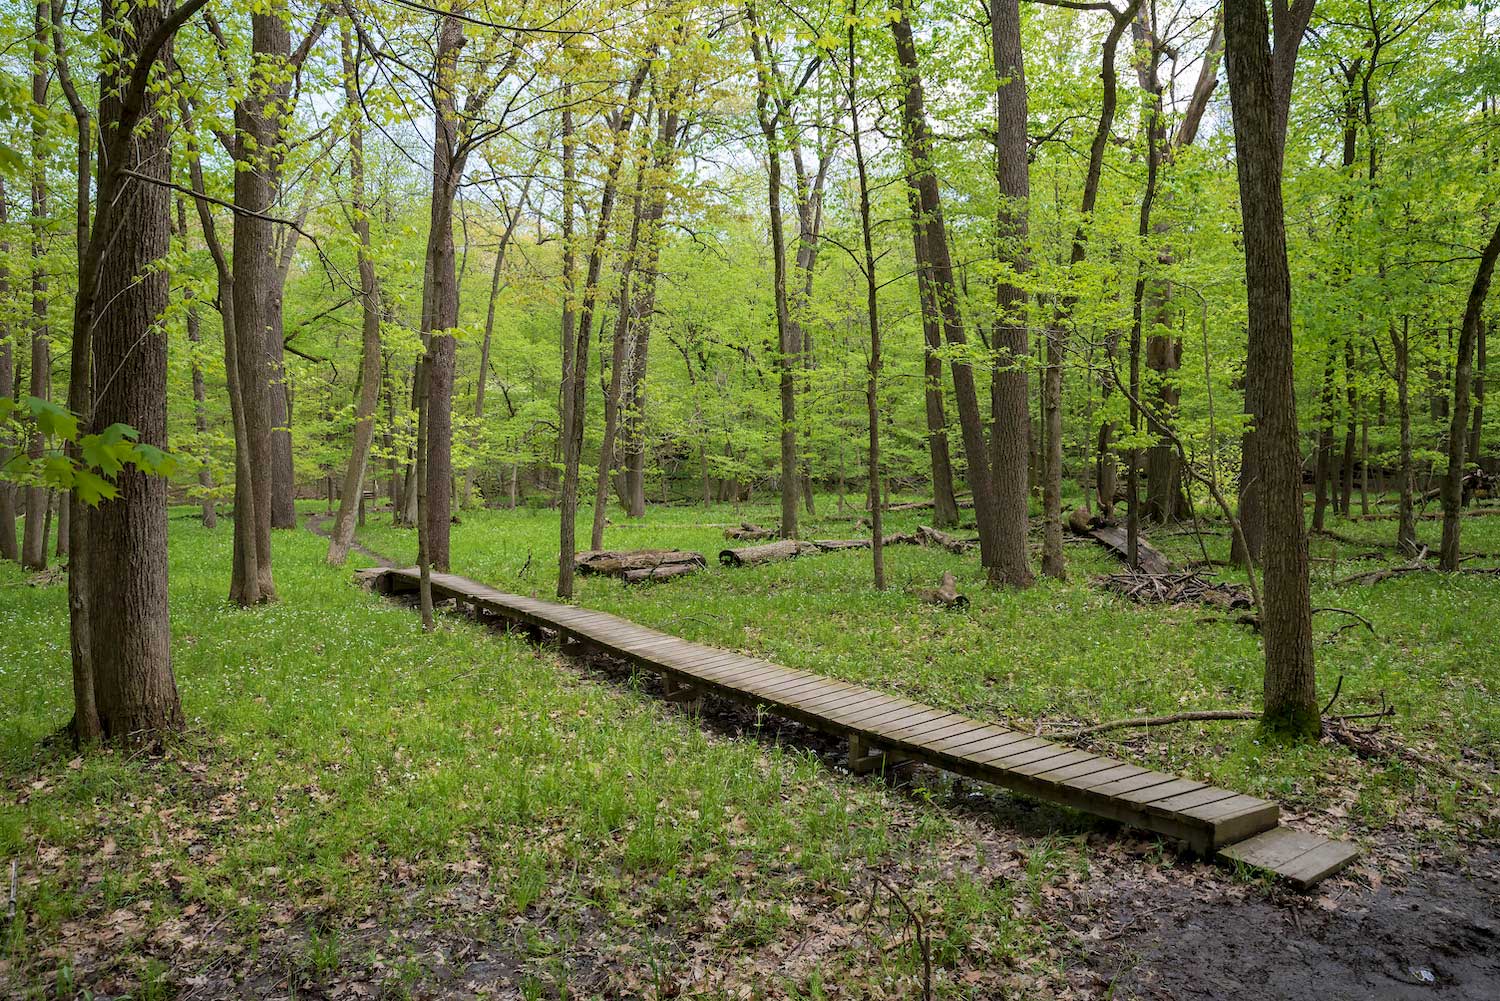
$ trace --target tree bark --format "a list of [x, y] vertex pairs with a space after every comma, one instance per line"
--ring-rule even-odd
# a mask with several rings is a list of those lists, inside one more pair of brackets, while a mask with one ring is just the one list
[[1475, 342], [1478, 338], [1484, 307], [1500, 252], [1500, 225], [1497, 225], [1483, 251], [1468, 297], [1459, 336], [1453, 379], [1453, 401], [1447, 446], [1448, 466], [1442, 485], [1443, 528], [1440, 556], [1440, 570], [1457, 571], [1460, 559], [1461, 513], [1466, 452], [1469, 428], [1471, 383]]
[[[197, 304], [189, 291], [186, 307], [186, 325], [189, 344], [189, 361], [192, 383], [194, 424], [200, 443], [204, 441], [208, 430], [205, 378], [199, 352], [201, 348], [201, 323]], [[200, 490], [204, 492], [200, 501], [200, 522], [205, 529], [215, 529], [217, 522], [216, 503], [211, 493], [214, 488], [213, 473], [205, 460], [200, 464], [197, 476]], [[180, 195], [175, 200], [178, 234], [181, 239], [186, 240], [186, 198]]]
[[346, 22], [341, 29], [342, 65], [349, 133], [350, 165], [350, 213], [358, 247], [362, 328], [362, 354], [350, 456], [343, 480], [338, 511], [330, 537], [327, 561], [335, 566], [344, 564], [355, 533], [363, 495], [363, 484], [371, 446], [381, 384], [381, 294], [375, 267], [365, 187], [363, 125], [351, 28]]
[[446, 13], [439, 23], [432, 97], [436, 111], [431, 180], [432, 186], [421, 328], [428, 343], [423, 375], [426, 381], [425, 436], [425, 509], [417, 514], [426, 519], [427, 553], [431, 566], [440, 572], [449, 569], [452, 490], [452, 398], [456, 361], [456, 345], [452, 331], [458, 324], [458, 286], [453, 228], [453, 204], [466, 159], [460, 143], [460, 121], [454, 93], [459, 53], [465, 42], [462, 21]]
[[1317, 412], [1317, 430], [1314, 478], [1314, 508], [1312, 528], [1316, 531], [1324, 531], [1327, 507], [1332, 487], [1333, 461], [1333, 411], [1335, 388], [1335, 370], [1333, 346], [1329, 345], [1325, 354], [1325, 363]]
[[921, 311], [924, 341], [923, 358], [924, 401], [933, 498], [934, 525], [939, 528], [949, 528], [958, 525], [958, 511], [954, 489], [942, 378], [942, 362], [939, 356], [942, 346], [942, 322], [925, 263], [929, 259], [914, 178], [908, 178], [908, 197], [911, 214], [919, 305]]
[[[48, 218], [46, 163], [48, 151], [45, 109], [47, 105], [50, 76], [47, 59], [50, 10], [46, 0], [38, 0], [34, 8], [35, 18], [32, 51], [31, 98], [37, 112], [32, 118], [31, 177], [31, 318], [30, 395], [45, 400], [50, 399], [50, 336], [47, 307], [49, 287], [45, 261], [44, 227]], [[25, 519], [21, 549], [21, 564], [28, 569], [41, 570], [47, 566], [48, 489], [41, 485], [32, 485], [24, 490]], [[27, 453], [33, 461], [40, 460], [44, 454], [45, 439], [39, 430], [31, 435]]]
[[778, 374], [780, 410], [780, 532], [783, 539], [795, 539], [798, 535], [799, 496], [801, 488], [797, 443], [795, 380], [800, 347], [796, 340], [800, 329], [791, 318], [788, 297], [788, 274], [782, 206], [782, 167], [778, 118], [786, 112], [778, 100], [776, 109], [772, 108], [775, 85], [769, 65], [770, 54], [763, 42], [752, 3], [746, 9], [757, 74], [756, 106], [758, 123], [767, 147], [767, 191], [770, 235], [772, 247], [776, 322], [778, 334]]
[[886, 588], [884, 557], [883, 503], [880, 490], [881, 478], [879, 381], [882, 363], [882, 348], [878, 312], [878, 289], [869, 186], [858, 112], [854, 11], [857, 0], [851, 0], [851, 10], [848, 29], [848, 83], [847, 94], [852, 140], [857, 170], [860, 221], [864, 255], [862, 268], [866, 285], [866, 304], [869, 339], [866, 391], [868, 434], [868, 492], [871, 511], [871, 538], [873, 583], [877, 592]]
[[[184, 723], [172, 667], [168, 600], [167, 535], [168, 482], [129, 465], [116, 476], [117, 496], [93, 510], [89, 530], [90, 557], [89, 618], [91, 634], [107, 641], [90, 644], [100, 730], [109, 739], [128, 744], [152, 743]], [[98, 372], [110, 374], [97, 387], [91, 424], [96, 431], [120, 422], [137, 429], [140, 442], [162, 448], [167, 446], [167, 338], [159, 320], [168, 303], [168, 275], [158, 264], [169, 251], [171, 208], [167, 187], [127, 178], [118, 188], [100, 177], [99, 200], [117, 206], [107, 231], [109, 244], [98, 259], [98, 313], [93, 318], [92, 352]], [[124, 162], [119, 165], [157, 181], [167, 181], [171, 162], [166, 117], [148, 106], [141, 126], [132, 128], [121, 96], [123, 67], [113, 63], [101, 84], [100, 144]], [[163, 24], [162, 9], [150, 4], [130, 6], [126, 30], [115, 29], [123, 63], [157, 55], [138, 52]], [[104, 25], [115, 25], [112, 0], [104, 5]], [[115, 169], [118, 161], [100, 157], [101, 163]]]
[[[1474, 403], [1472, 424], [1469, 438], [1468, 451], [1469, 463], [1477, 465], [1480, 459], [1482, 443], [1482, 432], [1484, 421], [1484, 404], [1488, 363], [1487, 338], [1489, 325], [1481, 321], [1478, 331], [1473, 387]], [[3, 522], [0, 522], [0, 530], [3, 530]]]
[[[990, 567], [992, 579], [1009, 586], [1026, 587], [1032, 583], [1028, 545], [1029, 459], [1031, 436], [1026, 360], [1029, 356], [1025, 290], [1003, 279], [996, 286], [997, 313], [991, 343], [996, 358], [992, 366], [990, 455], [993, 498], [994, 564]], [[1018, 275], [1029, 269], [1026, 248], [1028, 229], [1027, 204], [1029, 193], [1027, 129], [1028, 117], [1018, 0], [995, 0], [991, 5], [991, 47], [996, 80], [996, 174], [999, 199], [996, 223], [996, 255]], [[1060, 553], [1060, 520], [1057, 541]]]
[[[1280, 6], [1273, 26], [1262, 4], [1232, 2], [1225, 5], [1226, 51], [1243, 222], [1249, 316], [1248, 380], [1261, 407], [1257, 429], [1260, 489], [1265, 515], [1262, 628], [1265, 649], [1264, 718], [1266, 728], [1297, 737], [1316, 737], [1321, 731], [1313, 655], [1307, 548], [1295, 393], [1290, 280], [1282, 199], [1282, 162], [1297, 49], [1313, 8], [1313, 0], [1296, 0], [1289, 9]], [[1275, 30], [1274, 51], [1269, 36]]]
[[634, 124], [637, 101], [651, 63], [644, 60], [635, 71], [612, 131], [611, 146], [595, 229], [577, 324], [570, 384], [566, 387], [569, 403], [565, 411], [564, 440], [564, 471], [562, 484], [558, 593], [559, 597], [571, 599], [573, 592], [579, 476], [586, 418], [587, 366], [601, 271], [608, 241], [626, 143]]
[[[912, 182], [916, 190], [921, 241], [928, 258], [917, 265], [926, 272], [928, 286], [936, 301], [946, 343], [954, 350], [950, 365], [965, 453], [968, 483], [974, 500], [982, 563], [992, 584], [1017, 583], [1004, 572], [999, 554], [997, 514], [989, 451], [962, 319], [956, 300], [953, 270], [936, 174], [932, 166], [932, 139], [926, 119], [923, 89], [912, 29], [905, 0], [900, 0], [894, 9], [891, 25], [901, 74], [902, 88], [903, 138]], [[1029, 429], [1029, 413], [1024, 419], [1028, 432], [1018, 443], [1024, 457]], [[1031, 580], [1028, 566], [1025, 581]]]
[[[0, 479], [0, 558], [19, 561], [20, 552], [16, 532], [16, 487], [8, 481]], [[12, 332], [4, 314], [0, 314], [0, 398], [13, 398], [18, 388], [11, 342]], [[10, 294], [10, 276], [8, 266], [10, 244], [0, 236], [0, 301], [8, 301]], [[3, 178], [0, 178], [0, 233], [8, 224], [8, 207]], [[0, 438], [0, 467], [4, 466], [11, 456], [9, 444], [4, 438]]]
[[1397, 386], [1397, 408], [1399, 443], [1397, 549], [1415, 556], [1419, 552], [1416, 534], [1414, 508], [1415, 480], [1410, 395], [1410, 317], [1403, 317], [1399, 335], [1393, 323], [1390, 330], [1394, 359], [1394, 380]]

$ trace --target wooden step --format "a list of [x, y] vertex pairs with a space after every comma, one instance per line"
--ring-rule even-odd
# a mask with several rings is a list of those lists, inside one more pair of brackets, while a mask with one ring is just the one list
[[1349, 865], [1360, 853], [1353, 844], [1282, 826], [1278, 826], [1254, 836], [1219, 848], [1216, 857], [1224, 862], [1241, 864], [1269, 872], [1298, 889], [1305, 890]]

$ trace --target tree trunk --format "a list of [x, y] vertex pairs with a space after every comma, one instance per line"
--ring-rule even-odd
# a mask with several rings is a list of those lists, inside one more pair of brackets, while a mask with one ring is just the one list
[[[8, 481], [0, 480], [0, 558], [18, 561], [20, 553], [16, 532], [16, 488]], [[0, 399], [14, 397], [18, 388], [11, 344], [12, 331], [4, 314], [0, 314]], [[9, 301], [10, 287], [8, 264], [10, 244], [0, 236], [0, 301]], [[3, 178], [0, 178], [0, 232], [4, 231], [8, 221], [8, 208]], [[0, 437], [0, 468], [10, 459], [10, 450], [5, 440]]]
[[958, 515], [950, 456], [942, 378], [942, 362], [939, 356], [942, 345], [942, 321], [924, 262], [929, 259], [914, 178], [908, 178], [908, 197], [911, 214], [919, 301], [924, 336], [923, 369], [926, 425], [933, 494], [933, 517], [936, 528], [948, 528], [958, 525]]
[[774, 84], [766, 67], [769, 54], [762, 51], [762, 40], [751, 13], [750, 31], [755, 57], [757, 77], [756, 107], [759, 124], [767, 147], [767, 190], [770, 236], [772, 245], [776, 323], [778, 334], [778, 357], [780, 420], [780, 532], [783, 539], [795, 539], [798, 535], [798, 517], [801, 485], [797, 446], [795, 379], [800, 348], [797, 339], [799, 328], [792, 320], [788, 300], [788, 274], [782, 206], [782, 168], [778, 119], [785, 109], [779, 106], [774, 112], [771, 107]]
[[[208, 430], [208, 422], [206, 404], [206, 386], [200, 354], [201, 348], [201, 321], [196, 301], [189, 290], [186, 295], [186, 327], [189, 344], [188, 352], [193, 396], [194, 426], [202, 449]], [[200, 464], [197, 474], [199, 488], [202, 493], [200, 500], [200, 522], [204, 528], [215, 529], [217, 520], [216, 504], [212, 494], [214, 488], [213, 475], [208, 463], [204, 461]], [[186, 209], [186, 198], [179, 194], [175, 199], [175, 204], [178, 236], [185, 241], [187, 232]]]
[[1266, 8], [1257, 2], [1225, 4], [1226, 50], [1243, 221], [1249, 325], [1248, 377], [1261, 408], [1257, 430], [1260, 488], [1265, 514], [1262, 627], [1265, 648], [1264, 721], [1267, 728], [1299, 737], [1316, 737], [1321, 731], [1313, 657], [1307, 547], [1295, 392], [1290, 281], [1282, 199], [1282, 161], [1296, 52], [1314, 3], [1300, 0], [1289, 10], [1278, 7], [1275, 52], [1271, 50]]
[[[236, 491], [253, 490], [253, 503], [235, 506], [237, 510], [253, 510], [259, 601], [273, 601], [277, 597], [272, 573], [271, 534], [275, 459], [271, 435], [276, 418], [272, 403], [273, 378], [266, 347], [273, 320], [277, 263], [272, 223], [268, 221], [275, 204], [280, 163], [280, 121], [290, 84], [278, 84], [280, 73], [268, 72], [257, 74], [247, 94], [235, 107], [235, 129], [239, 138], [234, 175], [234, 202], [237, 210], [232, 227], [236, 357], [250, 457], [249, 478], [236, 477]], [[272, 66], [284, 61], [291, 47], [284, 6], [280, 3], [251, 16], [251, 51]], [[231, 589], [245, 594], [250, 589], [240, 584]]]
[[858, 113], [855, 41], [855, 20], [852, 14], [856, 0], [851, 0], [851, 15], [848, 28], [848, 86], [847, 93], [852, 140], [857, 170], [860, 220], [864, 254], [863, 269], [866, 286], [866, 303], [869, 338], [869, 354], [866, 390], [868, 432], [868, 490], [871, 506], [873, 583], [876, 590], [884, 590], [886, 586], [884, 555], [883, 503], [881, 495], [879, 378], [882, 364], [881, 334], [878, 315], [878, 290], [869, 187]]
[[1410, 317], [1403, 317], [1399, 336], [1393, 323], [1390, 333], [1393, 346], [1399, 434], [1398, 507], [1397, 546], [1399, 550], [1414, 555], [1419, 552], [1416, 533], [1414, 508], [1415, 478], [1411, 421], [1410, 386]]
[[1480, 459], [1484, 418], [1484, 403], [1486, 384], [1486, 374], [1488, 366], [1487, 339], [1489, 325], [1481, 322], [1478, 332], [1476, 365], [1474, 375], [1474, 404], [1472, 426], [1469, 439], [1469, 462], [1477, 465]]
[[[997, 316], [991, 340], [996, 359], [992, 368], [991, 401], [992, 430], [990, 444], [994, 564], [990, 566], [992, 579], [1009, 586], [1026, 587], [1032, 583], [1028, 546], [1029, 460], [1031, 434], [1026, 363], [1029, 354], [1025, 290], [1005, 280], [996, 286]], [[996, 0], [991, 6], [991, 49], [997, 82], [996, 111], [996, 174], [999, 199], [996, 223], [996, 256], [1018, 274], [1027, 270], [1026, 242], [1028, 231], [1027, 202], [1029, 195], [1027, 127], [1028, 116], [1018, 0]]]
[[637, 182], [633, 200], [630, 232], [619, 274], [616, 317], [611, 347], [610, 375], [604, 398], [604, 425], [597, 467], [591, 529], [591, 550], [602, 550], [608, 502], [609, 482], [616, 460], [615, 442], [618, 434], [621, 399], [626, 372], [631, 360], [632, 315], [631, 282], [639, 248], [644, 202], [642, 164], [638, 163], [636, 169]]
[[[235, 470], [235, 490], [233, 502], [233, 548], [230, 601], [241, 606], [250, 606], [269, 599], [260, 591], [258, 532], [260, 524], [255, 507], [255, 492], [252, 488], [252, 453], [244, 393], [245, 381], [240, 377], [239, 355], [242, 342], [237, 332], [234, 273], [219, 238], [208, 201], [199, 151], [189, 140], [189, 172], [202, 234], [216, 269], [219, 305], [224, 339], [224, 360], [234, 442]], [[191, 120], [184, 101], [182, 107], [186, 135], [192, 136]]]
[[606, 251], [627, 139], [634, 124], [637, 101], [650, 65], [644, 60], [636, 70], [614, 125], [609, 156], [577, 323], [576, 343], [573, 349], [570, 385], [566, 386], [568, 402], [564, 416], [564, 467], [562, 483], [558, 592], [560, 598], [570, 599], [573, 595], [579, 475], [586, 419], [587, 366], [590, 355], [590, 340], [601, 272]]
[[336, 566], [344, 563], [355, 533], [357, 519], [363, 511], [363, 485], [373, 434], [375, 413], [379, 402], [381, 375], [381, 299], [374, 259], [365, 189], [363, 127], [351, 30], [347, 23], [342, 26], [341, 39], [343, 79], [349, 122], [351, 214], [353, 227], [358, 243], [358, 262], [362, 323], [362, 354], [350, 459], [343, 479], [338, 512], [330, 538], [327, 561]]
[[[32, 118], [31, 180], [31, 321], [30, 395], [45, 400], [50, 399], [50, 334], [47, 315], [48, 281], [45, 258], [44, 228], [48, 219], [46, 161], [49, 152], [45, 113], [50, 77], [47, 61], [47, 38], [50, 21], [46, 0], [39, 0], [35, 7], [35, 33], [32, 49], [31, 99], [38, 112]], [[41, 570], [47, 566], [48, 491], [44, 485], [32, 485], [24, 490], [25, 519], [21, 551], [21, 564], [28, 569]], [[44, 435], [38, 430], [30, 438], [28, 453], [33, 462], [42, 459], [46, 443]]]
[[[967, 464], [967, 478], [975, 503], [976, 525], [980, 536], [981, 560], [993, 585], [1030, 582], [1029, 566], [1024, 581], [1014, 581], [1003, 570], [999, 554], [996, 502], [988, 447], [971, 364], [964, 357], [967, 339], [956, 299], [953, 271], [937, 179], [932, 166], [932, 140], [926, 120], [924, 96], [913, 34], [906, 3], [898, 4], [891, 25], [903, 82], [903, 137], [912, 181], [917, 193], [921, 235], [928, 258], [917, 265], [927, 273], [927, 283], [936, 301], [946, 343], [957, 350], [950, 364]], [[1029, 432], [1018, 441], [1024, 456]], [[1024, 422], [1029, 430], [1029, 415]]]
[[1325, 526], [1326, 510], [1332, 489], [1333, 457], [1333, 414], [1335, 370], [1333, 349], [1331, 344], [1327, 349], [1317, 416], [1317, 431], [1314, 482], [1315, 495], [1313, 521], [1313, 530], [1322, 532]]
[[452, 330], [458, 325], [459, 294], [453, 228], [453, 205], [467, 158], [460, 143], [460, 120], [453, 90], [460, 48], [465, 44], [462, 22], [451, 14], [443, 16], [439, 29], [433, 91], [437, 132], [433, 146], [432, 184], [422, 329], [429, 343], [422, 377], [426, 380], [425, 437], [425, 513], [429, 564], [438, 571], [449, 570], [452, 493], [452, 399], [456, 361], [456, 346]]
[[[154, 743], [164, 732], [180, 729], [184, 722], [172, 668], [168, 598], [168, 481], [129, 465], [116, 476], [117, 496], [92, 511], [89, 533], [90, 560], [89, 619], [91, 634], [106, 641], [91, 644], [95, 700], [103, 735], [125, 744]], [[108, 227], [108, 246], [99, 258], [92, 349], [97, 371], [112, 373], [98, 388], [91, 425], [97, 431], [118, 422], [137, 429], [140, 442], [162, 448], [167, 446], [167, 336], [159, 321], [168, 304], [168, 273], [158, 265], [169, 251], [171, 210], [169, 190], [157, 183], [126, 180], [118, 188], [101, 177], [98, 200], [115, 205]], [[105, 71], [99, 114], [101, 145], [124, 160], [118, 165], [161, 182], [168, 180], [171, 160], [165, 116], [156, 109], [148, 110], [140, 127], [131, 128], [119, 95], [124, 86], [119, 63]], [[161, 8], [148, 4], [131, 6], [126, 29], [116, 35], [124, 64], [163, 21]], [[114, 25], [111, 4], [105, 4], [104, 24]]]
[[1443, 527], [1439, 567], [1444, 570], [1457, 570], [1460, 558], [1461, 512], [1467, 438], [1469, 430], [1471, 381], [1475, 343], [1479, 336], [1484, 307], [1500, 251], [1500, 226], [1498, 224], [1482, 254], [1468, 298], [1460, 332], [1454, 369], [1452, 415], [1448, 438], [1448, 466], [1442, 486]]

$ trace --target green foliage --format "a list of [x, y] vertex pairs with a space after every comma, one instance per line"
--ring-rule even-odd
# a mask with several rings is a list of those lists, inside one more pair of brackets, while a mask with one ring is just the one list
[[79, 418], [63, 406], [33, 396], [20, 403], [0, 396], [0, 436], [21, 440], [39, 439], [53, 444], [36, 452], [16, 451], [0, 468], [0, 479], [23, 485], [39, 485], [54, 489], [76, 491], [81, 500], [92, 507], [117, 495], [115, 480], [128, 464], [151, 476], [171, 476], [177, 468], [177, 458], [161, 448], [138, 441], [138, 431], [118, 422], [100, 432], [80, 435]]

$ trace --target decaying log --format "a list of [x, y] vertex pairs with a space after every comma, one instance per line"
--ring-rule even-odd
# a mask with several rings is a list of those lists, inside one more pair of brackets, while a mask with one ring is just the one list
[[928, 603], [946, 606], [952, 608], [964, 608], [968, 606], [969, 602], [968, 598], [958, 592], [955, 576], [950, 572], [945, 572], [940, 583], [939, 587], [918, 589], [912, 593]]
[[[871, 545], [871, 539], [782, 540], [761, 545], [722, 550], [719, 555], [720, 562], [725, 566], [736, 567], [749, 566], [779, 561], [813, 553], [855, 549], [868, 549]], [[916, 534], [895, 534], [884, 537], [884, 545], [920, 544]]]
[[774, 538], [778, 534], [776, 530], [762, 527], [748, 522], [743, 522], [738, 526], [732, 526], [725, 529], [724, 534], [726, 539], [746, 541], [754, 541]]
[[[1128, 561], [1128, 534], [1125, 527], [1102, 522], [1093, 524], [1080, 534], [1092, 539], [1112, 552], [1122, 561]], [[1148, 574], [1170, 574], [1173, 570], [1170, 561], [1143, 538], [1137, 538], [1138, 569]], [[1070, 516], [1069, 522], [1075, 533], [1074, 519]]]
[[[977, 539], [961, 539], [950, 534], [925, 525], [919, 525], [913, 538], [916, 544], [924, 546], [935, 546], [943, 548], [955, 554], [962, 554], [979, 543]], [[905, 536], [900, 536], [898, 541], [907, 541]]]
[[[908, 502], [884, 506], [884, 510], [891, 511], [925, 510], [934, 507], [934, 502], [930, 499], [920, 501]], [[961, 497], [956, 500], [956, 507], [961, 508], [973, 508], [973, 497]]]
[[678, 576], [707, 567], [706, 559], [702, 553], [670, 549], [645, 549], [628, 551], [586, 551], [575, 555], [575, 567], [579, 573], [615, 576], [632, 582]]

